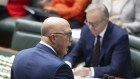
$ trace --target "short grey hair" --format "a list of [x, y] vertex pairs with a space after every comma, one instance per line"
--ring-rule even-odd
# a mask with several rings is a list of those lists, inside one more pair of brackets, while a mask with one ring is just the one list
[[109, 18], [109, 13], [107, 7], [102, 3], [93, 3], [89, 5], [85, 12], [87, 13], [91, 11], [101, 11], [103, 15], [103, 17], [108, 18]]

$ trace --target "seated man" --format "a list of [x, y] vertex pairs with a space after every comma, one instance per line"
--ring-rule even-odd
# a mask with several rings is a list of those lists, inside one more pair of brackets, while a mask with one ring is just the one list
[[129, 49], [128, 34], [122, 29], [115, 24], [110, 21], [109, 20], [109, 15], [108, 11], [106, 7], [103, 3], [99, 3], [91, 5], [91, 7], [87, 9], [87, 13], [86, 17], [87, 21], [86, 25], [82, 28], [81, 36], [78, 43], [76, 45], [73, 49], [69, 54], [65, 56], [64, 61], [71, 67], [73, 67], [76, 63], [77, 59], [82, 55], [84, 56], [83, 59], [85, 63], [85, 67], [79, 68], [75, 68], [73, 69], [74, 75], [86, 77], [87, 76], [99, 78], [101, 78], [106, 74], [111, 75], [109, 76], [120, 77], [126, 79], [134, 79], [132, 70], [133, 71], [131, 67], [130, 53]]
[[109, 11], [110, 15], [110, 20], [118, 25], [124, 29], [130, 34], [132, 34], [136, 36], [140, 36], [140, 10], [139, 8], [140, 4], [140, 0], [92, 0], [93, 3], [99, 2], [103, 2], [107, 7]]

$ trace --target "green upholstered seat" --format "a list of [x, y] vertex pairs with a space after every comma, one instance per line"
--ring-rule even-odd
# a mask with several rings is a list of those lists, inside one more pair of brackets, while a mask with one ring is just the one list
[[0, 30], [4, 30], [9, 32], [13, 32], [15, 27], [16, 19], [14, 19], [10, 17], [9, 17], [7, 18], [6, 18], [0, 21]]
[[[5, 18], [0, 20], [0, 33], [1, 31], [0, 37], [4, 38], [4, 39], [1, 39], [0, 44], [0, 45], [4, 46], [9, 47], [11, 46], [11, 39], [12, 41], [11, 36], [12, 38], [13, 34], [16, 24], [16, 19], [13, 18], [9, 16], [10, 17]], [[30, 0], [30, 2], [29, 6], [38, 7], [39, 7], [36, 0]], [[8, 42], [5, 42], [8, 44], [5, 45], [4, 43], [3, 45], [1, 41], [5, 41], [5, 39], [5, 38], [9, 37], [10, 37], [8, 41]], [[24, 17], [19, 17], [22, 18]], [[18, 17], [17, 19], [19, 19]], [[4, 35], [5, 37], [3, 37]], [[26, 16], [25, 15], [25, 17], [26, 17]], [[9, 40], [10, 40], [10, 41], [9, 41]]]
[[12, 45], [11, 48], [15, 50], [20, 51], [20, 50], [28, 48], [33, 47], [40, 41], [40, 36], [41, 38], [40, 34], [41, 36], [40, 30], [42, 23], [33, 21], [31, 21], [23, 19], [19, 19], [16, 21], [16, 25], [12, 41]]
[[129, 41], [130, 47], [131, 57], [132, 67], [133, 67], [136, 79], [140, 79], [140, 37], [132, 36], [134, 35], [129, 35]]

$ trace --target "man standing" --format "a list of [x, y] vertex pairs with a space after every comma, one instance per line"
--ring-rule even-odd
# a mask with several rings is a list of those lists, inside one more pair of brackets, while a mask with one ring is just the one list
[[69, 24], [65, 19], [56, 17], [49, 17], [44, 21], [42, 26], [41, 29], [41, 40], [35, 47], [23, 50], [18, 53], [15, 58], [11, 71], [11, 79], [74, 79], [74, 77], [70, 67], [62, 61], [59, 57], [63, 57], [66, 53], [67, 55], [68, 48], [71, 44], [71, 29]]
[[87, 14], [86, 16], [87, 22], [83, 28], [81, 34], [81, 36], [78, 43], [77, 44], [73, 49], [65, 58], [66, 63], [70, 65], [70, 66], [74, 66], [76, 62], [77, 58], [83, 54], [83, 59], [85, 63], [85, 67], [73, 69], [74, 74], [80, 76], [87, 76], [100, 78], [104, 76], [106, 74], [117, 77], [120, 77], [126, 79], [133, 79], [132, 69], [131, 66], [130, 53], [129, 49], [128, 34], [122, 29], [116, 25], [109, 21], [109, 14], [107, 9], [104, 4], [100, 3], [95, 4], [91, 5], [91, 7], [86, 10]]

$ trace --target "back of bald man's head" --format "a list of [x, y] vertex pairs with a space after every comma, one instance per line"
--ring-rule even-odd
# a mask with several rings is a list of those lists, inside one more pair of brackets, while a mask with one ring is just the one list
[[67, 20], [64, 19], [59, 17], [47, 17], [49, 18], [45, 19], [42, 25], [41, 30], [41, 35], [44, 36], [57, 30], [57, 28], [59, 28], [64, 29], [61, 27], [65, 25], [63, 24], [66, 24], [70, 26]]

